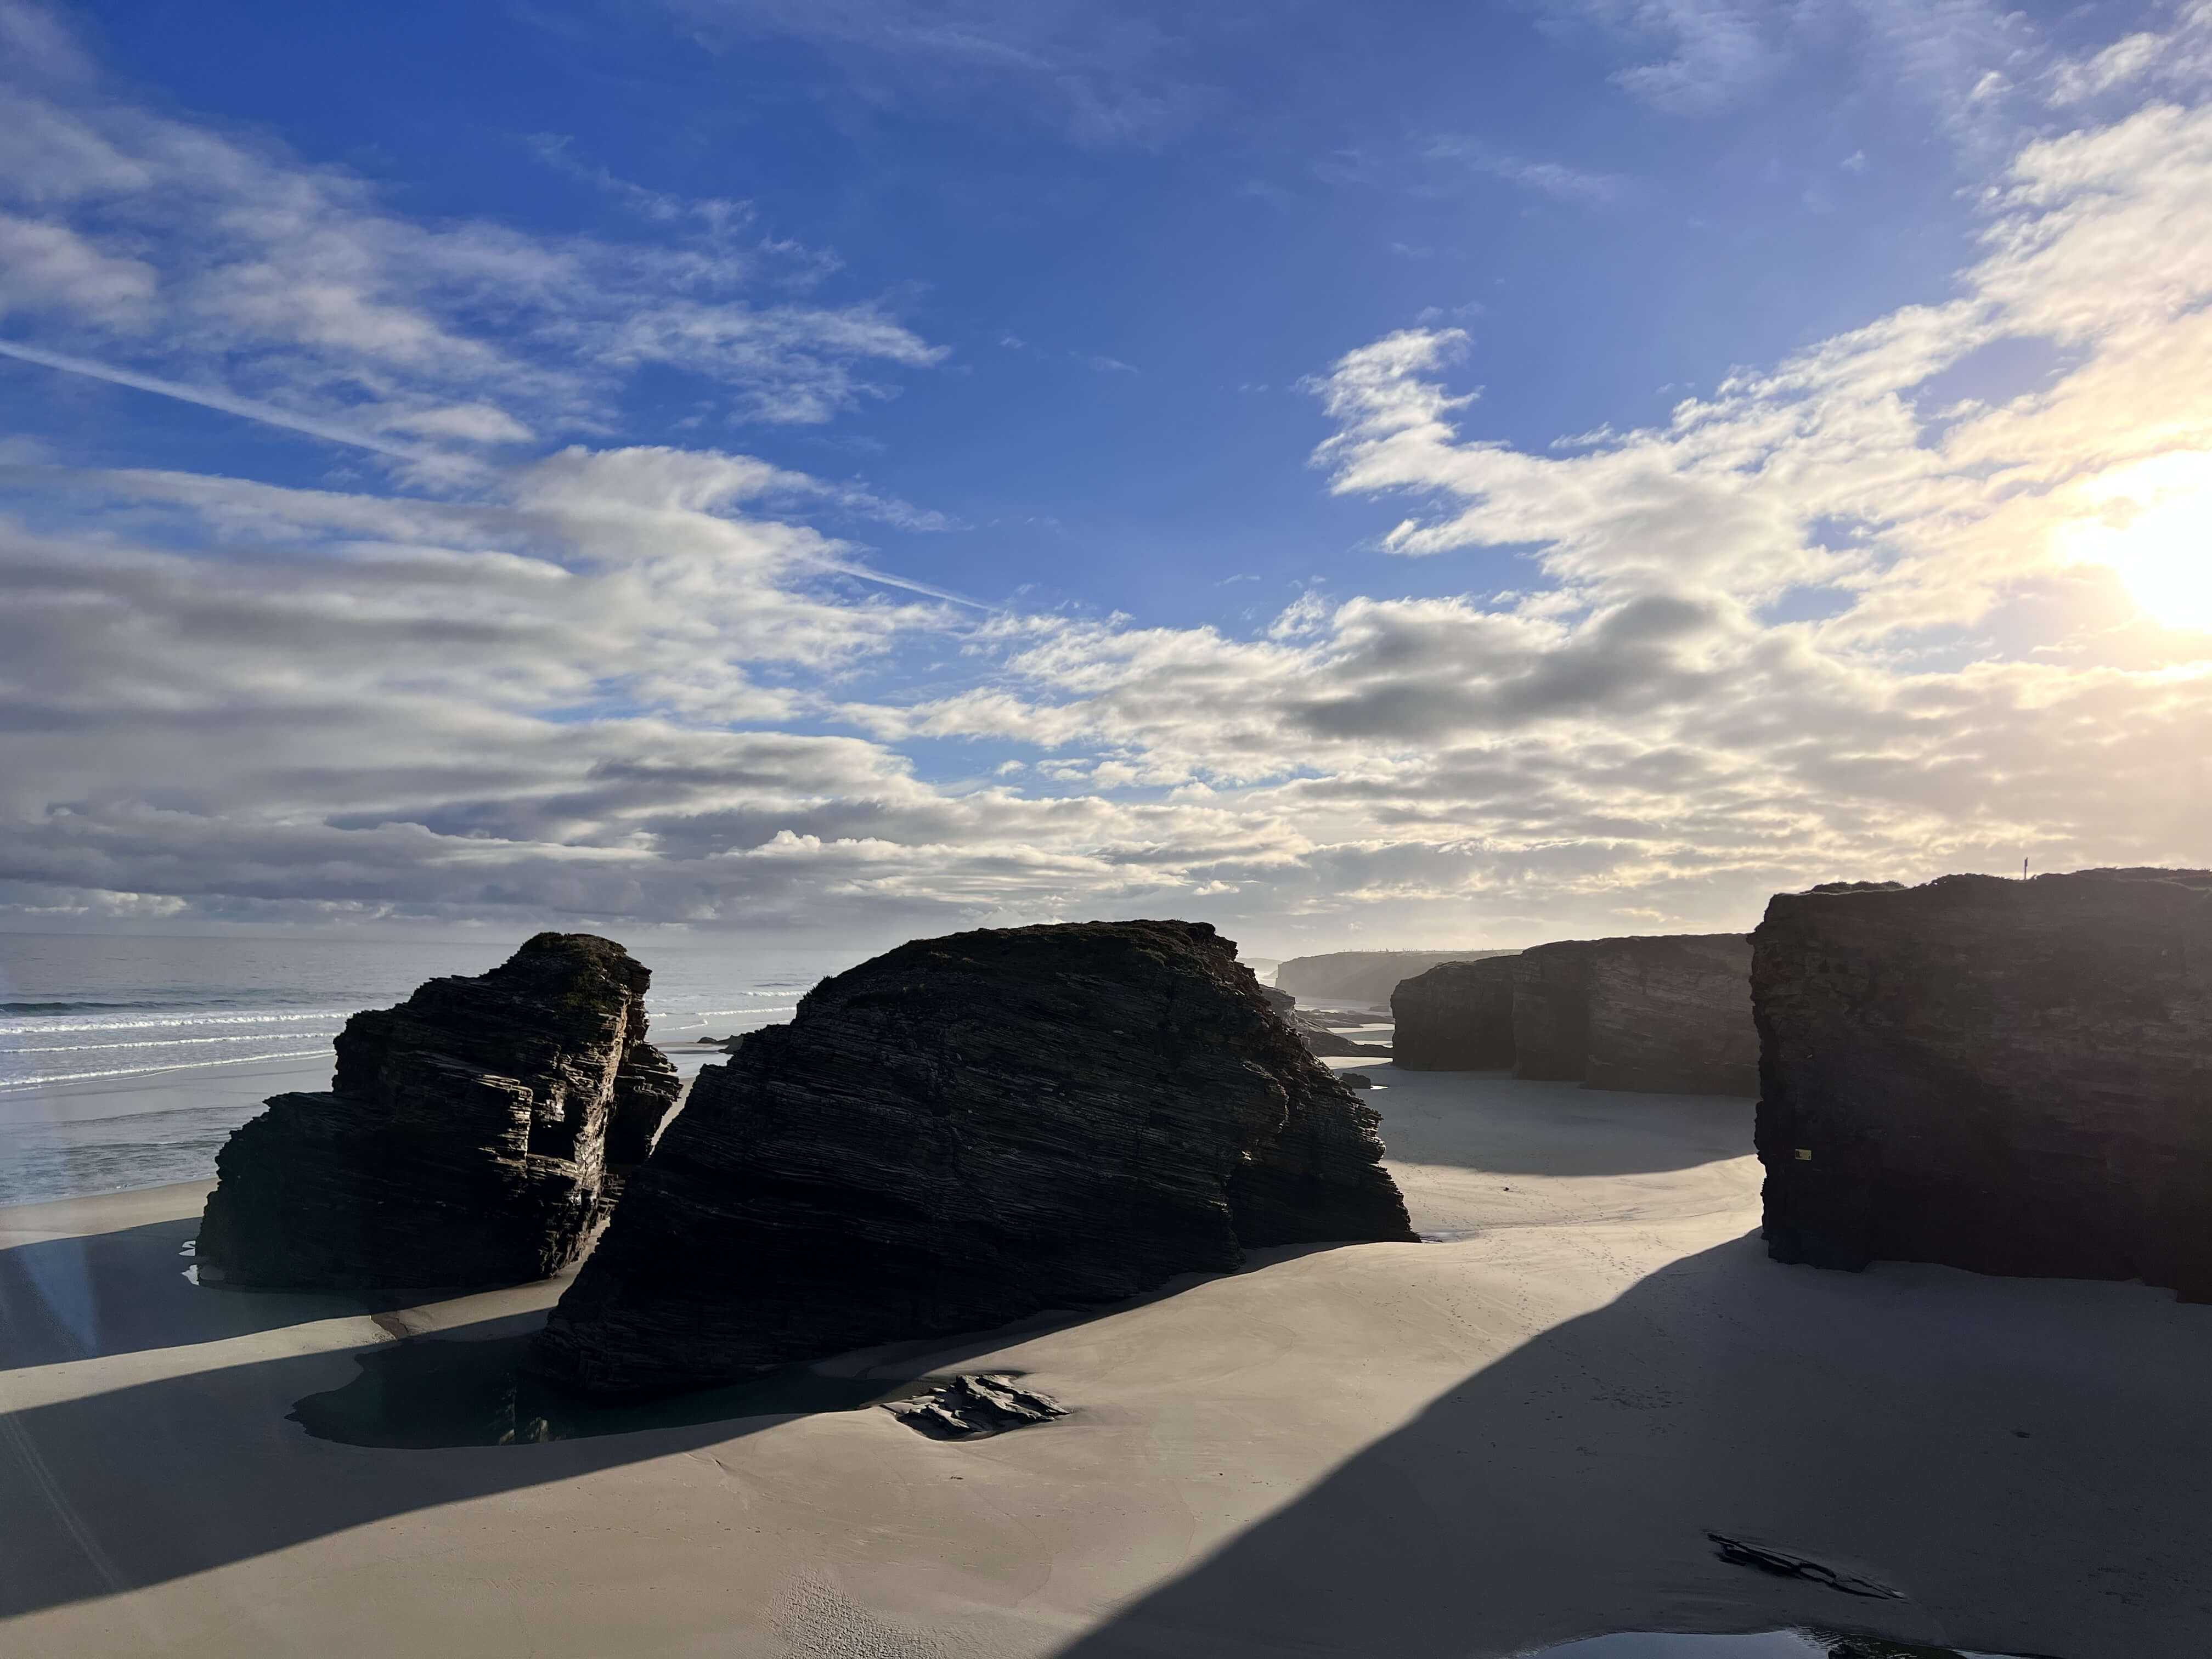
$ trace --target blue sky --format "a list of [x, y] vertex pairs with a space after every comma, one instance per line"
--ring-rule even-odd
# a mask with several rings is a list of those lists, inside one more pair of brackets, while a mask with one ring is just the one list
[[1566, 932], [1748, 924], [1765, 893], [1801, 878], [2203, 855], [2202, 773], [2156, 763], [2205, 735], [2199, 585], [2212, 404], [2179, 371], [2201, 351], [2209, 13], [2157, 5], [1999, 11], [1968, 0], [1190, 7], [752, 0], [381, 9], [3, 4], [11, 151], [0, 226], [0, 500], [17, 605], [9, 781], [0, 788], [0, 927], [517, 925], [565, 918], [879, 938], [964, 922], [1138, 912], [1206, 915], [1275, 950], [1346, 940], [1513, 944]]

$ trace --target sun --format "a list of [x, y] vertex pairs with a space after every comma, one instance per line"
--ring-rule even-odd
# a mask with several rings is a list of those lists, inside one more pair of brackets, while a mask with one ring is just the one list
[[2081, 487], [2079, 495], [2090, 514], [2064, 526], [2062, 534], [2072, 559], [2105, 563], [2117, 574], [2138, 607], [2150, 618], [2170, 628], [2212, 631], [2212, 453], [2174, 453], [2113, 470]]

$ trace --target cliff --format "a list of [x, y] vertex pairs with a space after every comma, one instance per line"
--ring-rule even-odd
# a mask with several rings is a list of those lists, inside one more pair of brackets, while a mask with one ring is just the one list
[[1595, 941], [1568, 941], [1547, 944], [1524, 951], [1513, 958], [1511, 971], [1515, 1076], [1524, 1079], [1581, 1080], [1586, 1073], [1588, 1051], [1589, 968]]
[[1201, 924], [1154, 921], [995, 929], [911, 943], [816, 987], [790, 1024], [753, 1034], [728, 1064], [707, 1069], [548, 1324], [532, 1364], [567, 1386], [611, 1395], [693, 1387], [866, 1345], [988, 1328], [1042, 1310], [1124, 1299], [1179, 1273], [1234, 1269], [1247, 1248], [1306, 1242], [1412, 1238], [1402, 1201], [1381, 1164], [1376, 1121], [1277, 1018], [1231, 945]]
[[430, 980], [398, 1007], [355, 1014], [337, 1039], [337, 1072], [330, 1091], [276, 1095], [222, 1147], [195, 1251], [202, 1282], [266, 1286], [368, 1289], [489, 1285], [545, 1278], [574, 1261], [618, 1187], [624, 1168], [642, 1159], [678, 1090], [674, 1067], [645, 1041], [647, 971], [612, 942], [590, 935], [542, 933], [485, 975]]
[[1394, 1063], [1410, 1071], [1500, 1070], [1515, 1065], [1513, 1027], [1513, 955], [1498, 955], [1474, 961], [1445, 963], [1400, 982], [1390, 996], [1395, 1024]]
[[1583, 1081], [1590, 1088], [1753, 1097], [1758, 1093], [1759, 1037], [1752, 1017], [1749, 936], [1742, 934], [1632, 936], [1595, 942], [1588, 964], [1589, 1013]]
[[1854, 1269], [1881, 1258], [1931, 1262], [1995, 1273], [2142, 1280], [2212, 1299], [2212, 1231], [2204, 1221], [2212, 1176], [2212, 875], [2195, 871], [2091, 871], [2024, 881], [1955, 875], [1916, 888], [1777, 895], [1753, 937], [1753, 994], [1760, 1049], [1757, 1146], [1765, 1168], [1765, 1239], [1776, 1259]]

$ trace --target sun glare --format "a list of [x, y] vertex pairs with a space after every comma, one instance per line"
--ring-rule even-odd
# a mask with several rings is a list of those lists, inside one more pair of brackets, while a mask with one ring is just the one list
[[2110, 471], [2081, 488], [2090, 514], [2069, 524], [2062, 534], [2074, 560], [2103, 563], [2113, 570], [2142, 612], [2166, 627], [2212, 631], [2212, 453], [2190, 452], [2166, 455]]

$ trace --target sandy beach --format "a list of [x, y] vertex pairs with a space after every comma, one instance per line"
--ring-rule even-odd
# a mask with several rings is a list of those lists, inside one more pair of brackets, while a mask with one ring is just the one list
[[[876, 1408], [690, 1423], [543, 1443], [388, 1449], [313, 1438], [287, 1413], [359, 1375], [355, 1356], [409, 1336], [502, 1339], [531, 1328], [559, 1283], [372, 1313], [340, 1298], [204, 1291], [185, 1277], [204, 1187], [179, 1186], [0, 1211], [1, 1651], [27, 1655], [830, 1656], [832, 1659], [1317, 1656], [1479, 1659], [1613, 1630], [1743, 1631], [1804, 1623], [2061, 1659], [2199, 1656], [2212, 1615], [2212, 1520], [2203, 1500], [2212, 1431], [2198, 1398], [2212, 1365], [2212, 1311], [2136, 1285], [2001, 1279], [1914, 1266], [1847, 1275], [1771, 1264], [1762, 1253], [1748, 1101], [1620, 1094], [1362, 1063], [1415, 1224], [1431, 1243], [1272, 1252], [1240, 1275], [1182, 1282], [1137, 1304], [915, 1352], [852, 1355], [823, 1369], [884, 1377], [1006, 1370], [1073, 1409], [1066, 1420], [974, 1443], [933, 1443]], [[1816, 1560], [1894, 1593], [1854, 1595], [1721, 1560], [1713, 1533]]]

